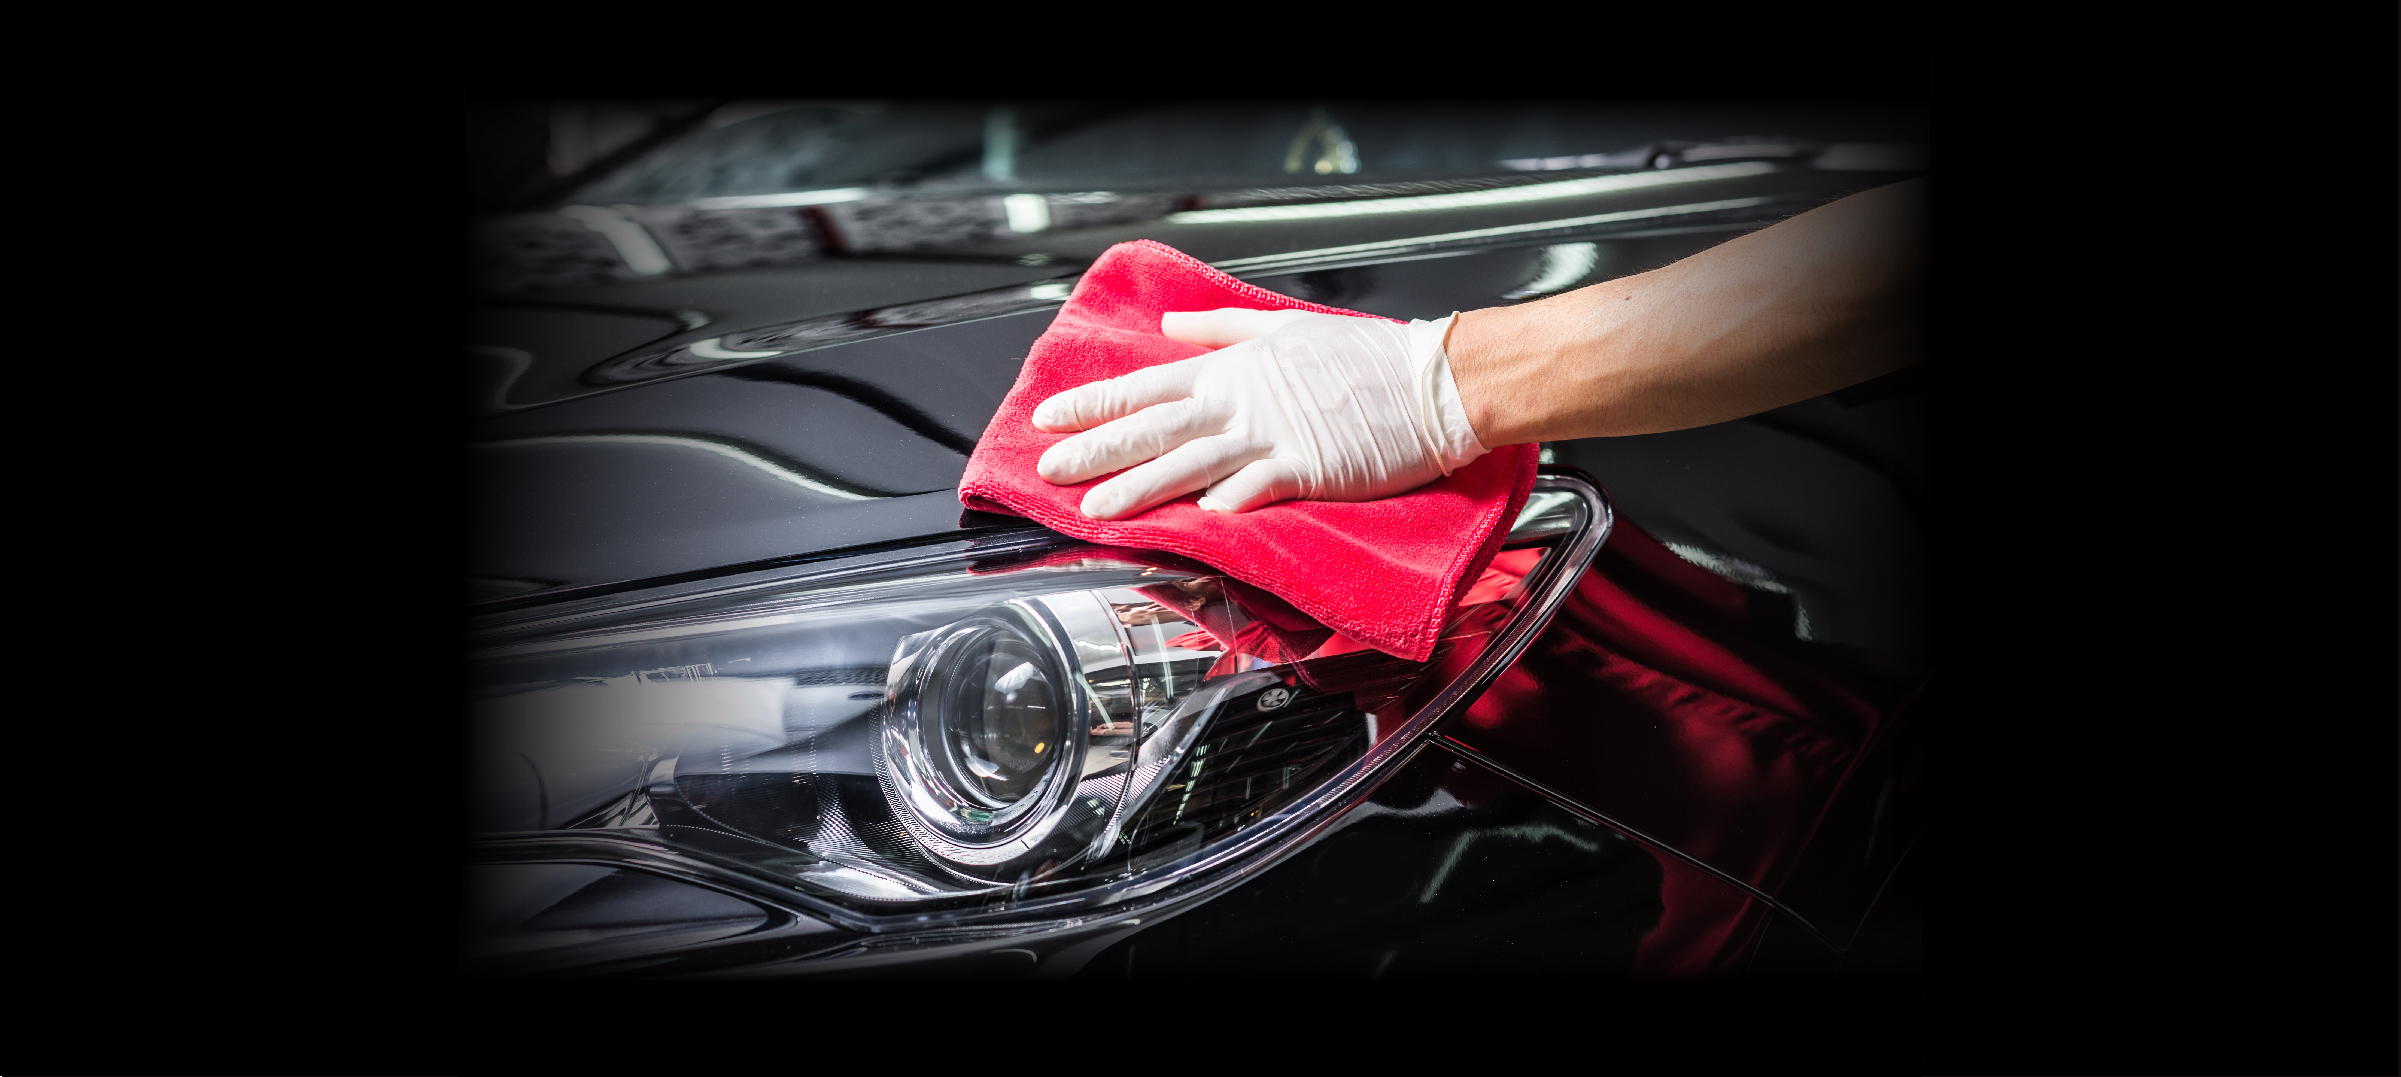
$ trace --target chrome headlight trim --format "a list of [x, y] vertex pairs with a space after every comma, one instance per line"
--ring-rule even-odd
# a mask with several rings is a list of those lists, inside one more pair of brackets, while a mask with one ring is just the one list
[[[1165, 868], [1053, 897], [1032, 896], [1004, 907], [879, 915], [836, 903], [765, 876], [745, 861], [638, 833], [586, 830], [493, 835], [473, 841], [471, 855], [480, 860], [560, 860], [640, 867], [739, 891], [755, 899], [899, 945], [1041, 932], [1089, 924], [1097, 917], [1142, 916], [1200, 901], [1277, 863], [1373, 787], [1375, 780], [1413, 752], [1435, 722], [1467, 705], [1526, 650], [1574, 588], [1614, 528], [1614, 515], [1604, 490], [1581, 474], [1556, 471], [1543, 474], [1519, 528], [1547, 541], [1553, 552], [1524, 583], [1524, 602], [1466, 667], [1367, 751], [1279, 810]], [[1098, 826], [1077, 827], [1072, 836], [1054, 824], [1036, 837], [1033, 823], [1000, 843], [1033, 839], [1053, 851], [1079, 845], [1094, 851], [1108, 844], [1150, 791], [1138, 775], [1172, 769], [1189, 746], [1214, 698], [1254, 685], [1237, 676], [1206, 700], [1197, 697], [1163, 721], [1126, 772], [1128, 789], [1096, 815]], [[518, 639], [525, 628], [559, 629], [577, 621], [612, 620], [625, 611], [758, 590], [805, 588], [899, 565], [930, 566], [981, 555], [979, 548], [878, 558], [876, 563], [638, 599], [632, 606], [599, 603], [525, 617], [493, 631]], [[1083, 545], [1060, 536], [1009, 535], [1003, 542], [1013, 554]], [[961, 877], [997, 894], [1013, 887], [964, 863]], [[1090, 685], [1070, 672], [1088, 707]]]
[[1569, 492], [1580, 502], [1577, 522], [1528, 585], [1527, 604], [1461, 674], [1363, 755], [1310, 792], [1231, 839], [1154, 878], [1131, 880], [1101, 894], [1078, 895], [1076, 899], [1114, 905], [1160, 894], [1242, 861], [1245, 869], [1215, 883], [1220, 887], [1276, 863], [1279, 857], [1265, 854], [1273, 847], [1291, 848], [1296, 831], [1312, 821], [1331, 822], [1333, 808], [1347, 802], [1363, 783], [1406, 754], [1440, 719], [1473, 702], [1490, 683], [1518, 658], [1548, 624], [1614, 529], [1614, 512], [1602, 488], [1579, 475], [1546, 474], [1537, 479], [1536, 492]]

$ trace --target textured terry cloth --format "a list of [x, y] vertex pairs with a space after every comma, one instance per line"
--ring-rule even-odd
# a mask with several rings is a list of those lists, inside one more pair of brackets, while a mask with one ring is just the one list
[[1531, 490], [1539, 455], [1533, 444], [1498, 448], [1445, 477], [1409, 493], [1371, 502], [1285, 501], [1237, 515], [1212, 514], [1197, 507], [1199, 491], [1117, 522], [1088, 519], [1077, 508], [1087, 491], [1110, 476], [1058, 487], [1040, 478], [1034, 467], [1044, 450], [1071, 435], [1038, 431], [1029, 420], [1037, 404], [1060, 391], [1209, 351], [1167, 338], [1159, 331], [1162, 313], [1238, 307], [1367, 316], [1304, 302], [1243, 283], [1163, 244], [1145, 240], [1112, 246], [1086, 271], [1049, 329], [1034, 344], [1015, 384], [969, 458], [959, 492], [969, 509], [1020, 515], [1075, 538], [1182, 553], [1274, 594], [1325, 625], [1372, 648], [1417, 662], [1430, 656], [1447, 614], [1490, 561]]

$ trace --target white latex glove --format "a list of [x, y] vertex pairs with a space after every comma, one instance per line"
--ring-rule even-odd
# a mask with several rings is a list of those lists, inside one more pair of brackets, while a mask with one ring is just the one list
[[1221, 310], [1163, 315], [1162, 330], [1169, 338], [1220, 350], [1058, 393], [1037, 406], [1032, 421], [1039, 430], [1084, 432], [1052, 446], [1038, 461], [1038, 473], [1053, 484], [1071, 484], [1127, 467], [1127, 471], [1091, 489], [1080, 505], [1084, 516], [1121, 519], [1204, 487], [1200, 508], [1234, 514], [1285, 499], [1364, 501], [1400, 494], [1446, 475], [1486, 452], [1467, 420], [1441, 344], [1452, 318], [1398, 324], [1377, 319], [1293, 311]]

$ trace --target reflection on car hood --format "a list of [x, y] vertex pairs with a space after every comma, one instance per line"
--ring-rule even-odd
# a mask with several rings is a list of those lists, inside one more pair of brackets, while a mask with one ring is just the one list
[[646, 279], [605, 279], [496, 296], [480, 308], [468, 343], [478, 369], [473, 404], [490, 412], [532, 406], [731, 362], [773, 357], [876, 335], [1038, 308], [1062, 300], [1079, 268], [1116, 242], [1155, 239], [1242, 276], [1303, 271], [1488, 248], [1753, 226], [1894, 177], [1886, 173], [1835, 173], [1752, 159], [1651, 172], [1557, 178], [1535, 183], [1413, 191], [1323, 202], [1215, 205], [1139, 221], [1059, 227], [942, 246], [938, 254], [809, 257], [794, 263], [723, 271], [693, 264]]
[[954, 534], [963, 526], [954, 488], [970, 451], [1084, 262], [1117, 241], [1154, 237], [1269, 288], [1316, 302], [1395, 317], [1436, 318], [1647, 270], [1825, 200], [1898, 177], [1836, 173], [1749, 161], [1688, 169], [1673, 182], [1584, 183], [1558, 194], [1494, 198], [1540, 185], [1394, 196], [1400, 207], [1334, 202], [1321, 214], [1228, 216], [1237, 206], [1178, 213], [1185, 218], [1021, 236], [956, 260], [825, 259], [804, 265], [602, 284], [486, 305], [471, 340], [474, 498], [473, 597], [525, 601], [557, 588], [617, 584], [873, 544]]

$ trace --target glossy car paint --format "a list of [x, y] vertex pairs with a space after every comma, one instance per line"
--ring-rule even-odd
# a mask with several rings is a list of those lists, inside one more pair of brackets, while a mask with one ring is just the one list
[[[1913, 421], [1923, 396], [1906, 376], [1753, 420], [1667, 435], [1552, 446], [1618, 495], [1624, 527], [1528, 653], [1333, 821], [1235, 888], [1166, 914], [1024, 936], [888, 944], [661, 869], [500, 859], [477, 865], [491, 899], [474, 912], [466, 968], [495, 974], [1155, 976], [1275, 973], [1366, 977], [1490, 973], [1686, 976], [1759, 968], [1834, 969], [1870, 920], [1879, 894], [1906, 895], [1906, 858], [1923, 829], [1924, 642], [1913, 591], [1924, 474]], [[501, 297], [481, 308], [472, 349], [476, 499], [471, 612], [489, 614], [624, 593], [686, 579], [727, 579], [884, 548], [1008, 533], [1018, 521], [961, 512], [953, 489], [968, 451], [1063, 292], [1043, 286], [1111, 242], [1143, 234], [1225, 262], [1297, 271], [1244, 274], [1285, 294], [1397, 317], [1433, 317], [1504, 301], [1542, 274], [1559, 239], [1596, 245], [1583, 283], [1662, 265], [1809, 204], [1894, 177], [1769, 169], [1681, 189], [1576, 203], [1582, 216], [1744, 200], [1643, 231], [1528, 230], [1497, 244], [1406, 241], [1569, 217], [1561, 207], [1250, 225], [1107, 225], [974, 252], [1041, 263], [967, 264], [861, 259]], [[1388, 244], [1363, 258], [1309, 253], [1347, 245]]]

